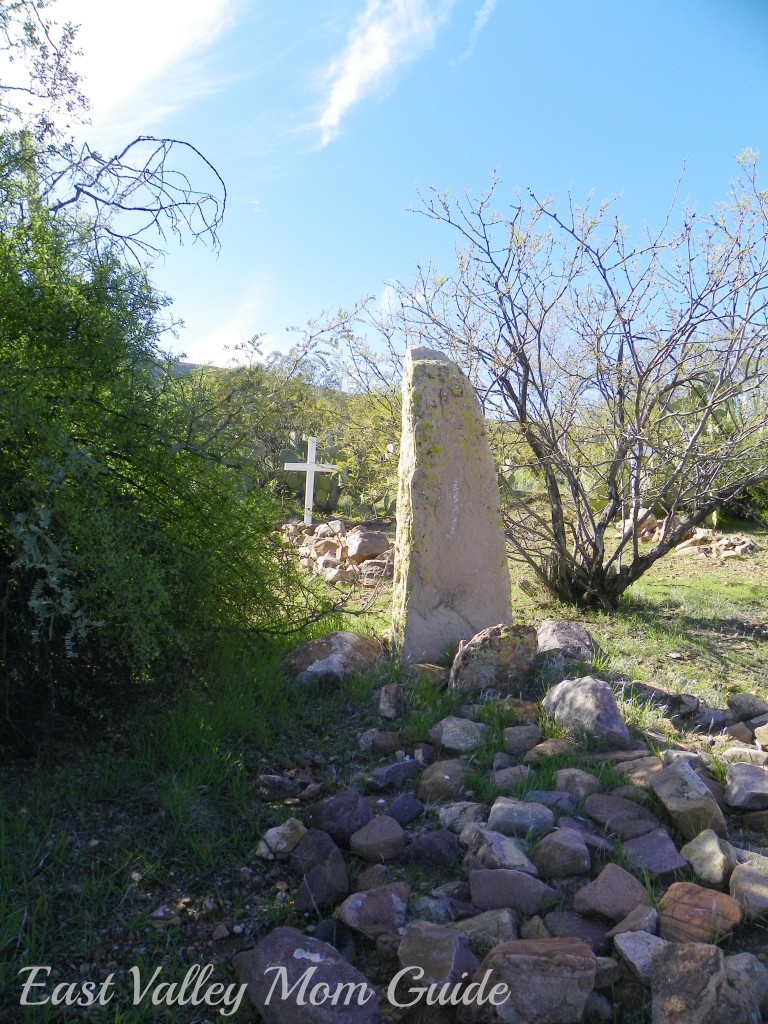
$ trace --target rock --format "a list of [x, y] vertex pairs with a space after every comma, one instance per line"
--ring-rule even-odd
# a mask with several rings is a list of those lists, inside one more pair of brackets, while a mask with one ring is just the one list
[[336, 918], [326, 918], [318, 922], [313, 933], [313, 938], [319, 941], [326, 942], [339, 952], [349, 963], [353, 961], [356, 953], [355, 938], [354, 932]]
[[490, 951], [472, 979], [478, 983], [488, 974], [487, 992], [498, 984], [506, 986], [508, 997], [497, 1009], [490, 1003], [470, 1005], [461, 1020], [491, 1022], [523, 1022], [527, 1024], [574, 1024], [582, 1020], [588, 997], [593, 989], [596, 971], [595, 957], [588, 945], [578, 939], [554, 938], [537, 940], [521, 940], [504, 943]]
[[297, 912], [302, 913], [333, 905], [347, 896], [350, 890], [350, 882], [344, 858], [339, 850], [335, 849], [332, 857], [314, 866], [307, 871], [294, 897], [294, 906]]
[[[410, 347], [405, 356], [403, 382], [403, 409], [397, 508], [397, 532], [392, 611], [394, 644], [404, 662], [439, 660], [447, 647], [476, 633], [491, 623], [512, 622], [511, 593], [495, 465], [485, 434], [483, 414], [472, 384], [444, 354], [421, 347]], [[446, 545], [452, 555], [446, 558]]]
[[595, 989], [601, 989], [610, 988], [617, 984], [621, 976], [621, 968], [617, 960], [612, 957], [600, 957], [596, 957], [597, 967], [597, 971], [595, 981]]
[[487, 819], [489, 808], [484, 804], [466, 801], [460, 801], [438, 808], [438, 822], [442, 828], [446, 828], [459, 835], [464, 827], [471, 822], [481, 822]]
[[352, 674], [372, 672], [384, 659], [383, 647], [378, 640], [349, 632], [335, 632], [318, 639], [309, 641], [291, 653], [284, 662], [286, 668], [299, 684], [337, 684]]
[[541, 733], [539, 727], [533, 724], [508, 727], [504, 729], [504, 746], [507, 753], [518, 758], [541, 741]]
[[308, 827], [319, 829], [329, 834], [338, 845], [347, 847], [351, 836], [365, 825], [374, 817], [374, 813], [368, 801], [355, 791], [346, 791], [327, 798], [316, 805], [306, 815], [305, 822]]
[[597, 647], [589, 631], [579, 623], [563, 620], [545, 619], [540, 624], [537, 631], [537, 636], [539, 655], [551, 660], [560, 659], [564, 661], [582, 662], [586, 664], [591, 662]]
[[623, 840], [631, 839], [661, 826], [659, 820], [649, 811], [635, 802], [605, 794], [597, 793], [587, 798], [585, 802], [585, 813], [608, 833], [613, 833]]
[[578, 832], [592, 854], [602, 857], [611, 857], [615, 851], [615, 841], [596, 834], [593, 824], [585, 819], [561, 816], [558, 822], [558, 827], [571, 829]]
[[450, 667], [445, 665], [441, 665], [424, 662], [401, 666], [405, 678], [415, 682], [425, 679], [433, 683], [440, 689], [444, 689], [448, 684], [450, 672]]
[[369, 889], [378, 888], [390, 884], [393, 880], [389, 868], [382, 864], [371, 864], [360, 872], [356, 880], [355, 891], [364, 891]]
[[294, 850], [290, 860], [291, 871], [301, 876], [303, 880], [295, 896], [296, 911], [303, 912], [334, 904], [348, 895], [351, 887], [345, 861], [341, 852], [327, 833], [316, 829], [308, 829]]
[[472, 771], [470, 766], [466, 761], [459, 759], [450, 759], [435, 762], [423, 771], [418, 781], [416, 792], [419, 799], [425, 803], [435, 802], [441, 800], [458, 800], [467, 788], [467, 780]]
[[729, 983], [738, 990], [742, 990], [751, 985], [755, 988], [758, 998], [759, 1007], [764, 1019], [768, 1013], [768, 968], [754, 955], [746, 952], [725, 957], [725, 967]]
[[652, 788], [661, 801], [679, 832], [687, 839], [692, 839], [705, 829], [711, 829], [721, 836], [726, 835], [726, 825], [722, 812], [710, 791], [687, 761], [679, 760], [664, 768], [651, 779]]
[[407, 899], [411, 888], [404, 882], [395, 882], [380, 887], [355, 893], [345, 899], [338, 908], [337, 913], [340, 919], [349, 927], [373, 939], [382, 934], [400, 931], [405, 925]]
[[656, 934], [658, 923], [658, 913], [656, 909], [650, 906], [638, 905], [626, 917], [606, 933], [607, 938], [611, 939], [618, 935], [628, 932], [635, 932], [642, 931], [652, 935]]
[[747, 921], [752, 921], [768, 914], [768, 875], [760, 866], [746, 863], [737, 865], [731, 875], [729, 883], [729, 892], [733, 898], [743, 910]]
[[374, 818], [351, 836], [349, 843], [351, 852], [370, 862], [393, 859], [402, 849], [405, 841], [403, 829], [399, 823], [387, 815], [382, 815]]
[[578, 802], [575, 797], [571, 794], [555, 790], [530, 790], [523, 794], [523, 801], [538, 803], [555, 810], [562, 814], [576, 814], [578, 806]]
[[711, 942], [729, 933], [742, 922], [744, 915], [739, 905], [728, 895], [687, 882], [677, 882], [670, 886], [659, 903], [659, 936], [669, 941], [680, 942]]
[[614, 1011], [614, 1007], [605, 995], [597, 991], [592, 991], [588, 997], [584, 1012], [583, 1021], [587, 1024], [613, 1024], [615, 1018]]
[[532, 672], [537, 651], [536, 633], [534, 627], [499, 624], [485, 629], [473, 636], [458, 652], [451, 667], [450, 686], [458, 693], [471, 693], [491, 688], [507, 693], [512, 690], [520, 690], [526, 687]]
[[402, 687], [396, 683], [391, 683], [380, 688], [379, 695], [378, 714], [382, 717], [389, 719], [395, 719], [401, 714], [403, 707], [403, 694]]
[[643, 930], [637, 931], [622, 932], [614, 937], [614, 947], [622, 962], [629, 970], [643, 985], [650, 986], [652, 977], [654, 955], [669, 944], [664, 940]]
[[725, 801], [729, 806], [743, 810], [760, 810], [768, 808], [768, 771], [760, 766], [737, 763], [730, 766], [727, 773], [727, 784], [725, 796]]
[[578, 913], [599, 915], [616, 924], [638, 906], [646, 906], [648, 902], [648, 895], [643, 885], [630, 873], [614, 863], [608, 863], [594, 881], [581, 888], [575, 895], [573, 903], [574, 908]]
[[750, 744], [754, 741], [754, 731], [747, 723], [739, 721], [729, 726], [725, 730], [726, 735], [733, 739], [743, 743]]
[[510, 836], [540, 835], [550, 830], [554, 825], [554, 815], [550, 809], [540, 804], [520, 800], [510, 797], [499, 796], [491, 808], [488, 820], [488, 829]]
[[367, 788], [373, 791], [379, 792], [389, 789], [397, 789], [401, 787], [418, 773], [420, 766], [413, 760], [403, 760], [377, 768], [367, 778]]
[[610, 944], [606, 936], [608, 925], [571, 911], [552, 911], [545, 915], [544, 922], [545, 926], [552, 937], [567, 937], [580, 939], [588, 944], [596, 955], [605, 955], [609, 952]]
[[768, 702], [752, 693], [734, 693], [728, 696], [727, 704], [736, 722], [744, 722], [768, 713]]
[[293, 797], [297, 794], [299, 787], [296, 781], [281, 775], [264, 774], [257, 777], [257, 788], [259, 795], [269, 802], [279, 801]]
[[374, 559], [389, 549], [390, 542], [385, 533], [361, 526], [356, 526], [346, 534], [347, 557], [350, 562], [359, 564], [369, 559]]
[[492, 775], [494, 785], [501, 793], [516, 792], [520, 790], [521, 786], [525, 784], [532, 774], [532, 769], [526, 765], [516, 765], [494, 771]]
[[655, 952], [653, 959], [651, 980], [652, 1000], [652, 1016], [654, 1024], [731, 1024], [756, 1024], [760, 1021], [759, 1002], [756, 988], [748, 982], [739, 990], [729, 981], [723, 951], [714, 946], [692, 943], [671, 943]]
[[403, 793], [398, 795], [388, 808], [388, 814], [404, 828], [423, 815], [425, 810], [424, 805], [410, 793]]
[[451, 928], [442, 925], [416, 920], [407, 925], [398, 950], [398, 958], [401, 968], [418, 967], [424, 972], [419, 978], [419, 984], [455, 985], [478, 968], [479, 962], [471, 950], [465, 935]]
[[521, 760], [526, 763], [533, 764], [538, 763], [552, 757], [571, 753], [577, 748], [572, 740], [553, 738], [549, 738], [536, 745], [523, 756]]
[[666, 829], [658, 828], [623, 843], [623, 852], [629, 867], [640, 873], [646, 870], [650, 877], [663, 883], [673, 882], [680, 873], [687, 871], [688, 863], [679, 852]]
[[537, 875], [537, 868], [526, 855], [519, 843], [501, 833], [487, 830], [479, 830], [474, 836], [469, 846], [463, 862], [464, 871], [468, 875], [475, 869], [498, 869], [519, 870], [533, 875]]
[[399, 863], [413, 865], [429, 871], [447, 871], [454, 867], [460, 855], [460, 847], [457, 837], [451, 832], [445, 829], [428, 832], [416, 839], [402, 851], [398, 858]]
[[651, 790], [654, 777], [663, 771], [664, 767], [660, 759], [654, 756], [638, 758], [621, 765], [619, 770], [629, 781], [633, 785], [640, 789]]
[[543, 877], [549, 879], [563, 878], [573, 875], [588, 873], [591, 867], [591, 860], [589, 852], [582, 835], [577, 831], [565, 828], [560, 828], [540, 840], [534, 847], [531, 853], [531, 859]]
[[517, 915], [509, 909], [493, 909], [464, 919], [449, 925], [454, 930], [465, 935], [473, 952], [484, 952], [491, 948], [504, 942], [511, 941], [518, 938], [518, 928]]
[[542, 701], [542, 708], [557, 724], [570, 731], [583, 734], [607, 747], [618, 748], [628, 745], [630, 739], [629, 732], [619, 712], [613, 692], [608, 684], [591, 675], [576, 679], [567, 679], [550, 689]]
[[579, 801], [583, 800], [587, 797], [602, 790], [602, 785], [599, 779], [592, 774], [577, 768], [564, 768], [555, 773], [555, 788], [571, 794]]
[[523, 922], [520, 928], [520, 938], [527, 940], [534, 940], [552, 937], [545, 925], [542, 918], [538, 915], [534, 915]]
[[474, 749], [489, 732], [489, 726], [453, 716], [448, 716], [439, 722], [428, 731], [427, 739], [436, 746], [442, 746], [448, 753], [465, 753]]
[[[732, 763], [743, 763], [764, 766], [768, 763], [768, 752], [764, 750], [759, 750], [752, 746], [738, 745], [727, 748], [717, 753], [721, 760]], [[756, 732], [755, 738], [759, 743], [764, 744], [766, 736], [758, 736]]]
[[[344, 1024], [379, 1024], [381, 1018], [375, 992], [363, 974], [347, 962], [333, 946], [305, 935], [293, 928], [281, 927], [272, 931], [253, 949], [241, 955], [238, 962], [240, 981], [247, 986], [248, 995], [265, 1024], [338, 1024], [340, 1017], [339, 1005], [330, 998], [313, 1006], [308, 997], [313, 986], [326, 985], [331, 993], [337, 992], [340, 985], [354, 986], [355, 996], [343, 1010]], [[301, 979], [308, 971], [307, 984], [303, 1000]]]
[[497, 869], [477, 869], [470, 872], [469, 878], [472, 904], [481, 910], [500, 909], [504, 908], [516, 910], [526, 915], [537, 914], [557, 900], [557, 894], [554, 889], [524, 871]]
[[282, 824], [269, 829], [265, 834], [257, 847], [256, 856], [266, 860], [277, 860], [288, 859], [291, 853], [299, 843], [307, 831], [303, 823], [295, 818], [289, 818]]
[[680, 849], [680, 853], [690, 865], [701, 880], [715, 887], [722, 887], [726, 885], [737, 863], [736, 856], [731, 845], [710, 829], [706, 829]]

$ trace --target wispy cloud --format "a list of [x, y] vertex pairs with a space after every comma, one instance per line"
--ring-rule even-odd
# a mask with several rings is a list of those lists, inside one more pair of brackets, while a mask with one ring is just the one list
[[84, 90], [91, 102], [91, 116], [97, 135], [119, 122], [121, 132], [140, 118], [143, 131], [178, 108], [215, 88], [217, 83], [201, 60], [203, 54], [234, 22], [243, 0], [208, 0], [200, 4], [182, 0], [131, 0], [130, 4], [115, 0], [59, 0], [50, 11], [58, 22], [70, 21], [79, 26], [77, 45], [83, 52], [76, 65], [83, 78]]
[[368, 0], [366, 8], [351, 28], [344, 51], [331, 63], [326, 76], [327, 97], [318, 125], [321, 131], [322, 145], [327, 145], [338, 133], [344, 117], [376, 88], [389, 81], [403, 66], [416, 60], [433, 46], [437, 35], [447, 20], [456, 0]]
[[484, 0], [483, 4], [475, 13], [474, 21], [470, 33], [467, 46], [464, 52], [452, 62], [454, 66], [471, 58], [474, 53], [478, 38], [487, 24], [497, 4], [498, 0]]

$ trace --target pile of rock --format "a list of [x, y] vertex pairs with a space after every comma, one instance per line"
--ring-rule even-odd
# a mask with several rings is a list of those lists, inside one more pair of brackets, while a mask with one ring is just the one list
[[[433, 1024], [498, 1024], [573, 1024], [580, 1021], [612, 1021], [643, 1004], [651, 1004], [654, 1024], [759, 1022], [768, 1011], [768, 969], [751, 953], [726, 954], [718, 943], [768, 914], [768, 856], [736, 839], [748, 827], [765, 829], [768, 816], [768, 768], [733, 754], [724, 786], [711, 776], [699, 754], [669, 749], [658, 755], [631, 739], [608, 684], [590, 675], [561, 681], [540, 704], [510, 696], [495, 698], [509, 722], [488, 779], [498, 796], [488, 804], [475, 798], [480, 781], [471, 755], [492, 733], [478, 718], [488, 695], [433, 724], [420, 739], [379, 728], [361, 736], [362, 748], [396, 755], [350, 789], [325, 799], [266, 834], [258, 851], [293, 893], [295, 910], [314, 922], [304, 929], [276, 928], [242, 959], [241, 974], [265, 1024], [342, 1020], [332, 994], [355, 990], [362, 997], [342, 1006], [347, 1024], [416, 1020], [403, 1009], [408, 1004]], [[499, 684], [488, 653], [505, 647], [502, 626], [465, 646], [450, 672], [453, 684], [470, 695]], [[505, 639], [517, 658], [495, 658], [504, 680], [529, 672], [537, 656], [536, 636], [512, 629]], [[735, 694], [729, 714], [758, 735], [768, 720], [768, 703]], [[382, 717], [396, 719], [404, 703], [399, 684], [388, 684], [378, 696]], [[588, 737], [591, 753], [570, 739], [542, 739], [541, 713], [573, 734]], [[567, 637], [567, 624], [546, 623], [541, 638]], [[566, 752], [572, 766], [546, 770], [550, 757]], [[417, 893], [414, 880], [438, 875], [442, 883]], [[441, 1005], [427, 1006], [427, 991], [443, 993]], [[286, 980], [266, 1001], [277, 974]], [[486, 997], [497, 985], [498, 1005]], [[351, 961], [370, 964], [364, 975]], [[305, 983], [304, 1005], [296, 998]]]
[[[749, 538], [739, 534], [726, 535], [707, 528], [700, 527], [691, 530], [684, 534], [675, 549], [704, 557], [717, 557], [721, 559], [754, 553], [756, 547]], [[640, 508], [637, 515], [638, 529], [638, 539], [645, 543], [658, 543], [671, 530], [681, 525], [680, 520], [673, 516], [659, 519], [646, 508]], [[634, 522], [629, 518], [617, 525], [617, 531], [622, 537], [631, 536], [634, 531]]]
[[296, 548], [300, 563], [305, 570], [321, 577], [329, 584], [361, 585], [365, 587], [375, 587], [381, 578], [391, 578], [393, 572], [394, 550], [391, 540], [384, 531], [361, 524], [348, 528], [344, 521], [338, 519], [307, 527], [293, 523], [284, 524], [281, 531], [282, 538], [288, 544]]

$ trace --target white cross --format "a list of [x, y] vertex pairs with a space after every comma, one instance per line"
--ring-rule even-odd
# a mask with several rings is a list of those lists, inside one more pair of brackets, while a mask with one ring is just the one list
[[307, 463], [292, 463], [284, 464], [284, 469], [293, 471], [306, 472], [305, 500], [304, 511], [304, 525], [311, 525], [314, 494], [314, 477], [316, 472], [333, 472], [338, 470], [338, 466], [334, 465], [315, 463], [316, 449], [316, 438], [310, 437], [308, 441]]

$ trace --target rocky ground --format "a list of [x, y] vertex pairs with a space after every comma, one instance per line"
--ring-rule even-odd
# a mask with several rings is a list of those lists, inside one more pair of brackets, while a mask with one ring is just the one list
[[[667, 694], [672, 713], [690, 717], [704, 737], [715, 727], [730, 743], [713, 759], [705, 750], [662, 749], [629, 734], [609, 685], [588, 673], [551, 687], [540, 702], [506, 694], [522, 688], [535, 662], [548, 661], [551, 674], [591, 660], [595, 647], [583, 627], [549, 621], [541, 625], [532, 645], [530, 627], [487, 630], [457, 654], [448, 684], [468, 702], [416, 740], [388, 724], [364, 731], [359, 745], [371, 755], [390, 753], [335, 794], [266, 833], [256, 854], [272, 866], [296, 912], [294, 926], [275, 929], [242, 958], [241, 971], [267, 1024], [284, 1019], [285, 1005], [266, 1004], [264, 965], [283, 965], [293, 981], [299, 977], [296, 949], [308, 948], [318, 969], [312, 981], [334, 986], [351, 981], [371, 989], [370, 1001], [346, 1009], [348, 1021], [513, 1021], [531, 1024], [653, 1019], [654, 1024], [760, 1021], [768, 1010], [768, 970], [760, 923], [768, 913], [768, 859], [759, 842], [768, 825], [768, 753], [768, 702], [749, 694], [734, 695], [727, 709], [706, 708], [696, 697]], [[478, 773], [474, 754], [492, 739], [488, 710], [493, 706], [507, 724], [489, 773]], [[383, 723], [397, 723], [405, 698], [402, 686], [393, 683], [380, 691], [378, 710]], [[428, 1007], [425, 994], [406, 1009], [412, 979], [453, 994], [453, 1005]], [[490, 972], [493, 983], [506, 986], [506, 1000], [498, 1010], [467, 988]], [[334, 1008], [291, 1006], [291, 1021], [334, 1020]], [[562, 734], [543, 738], [547, 722]]]

